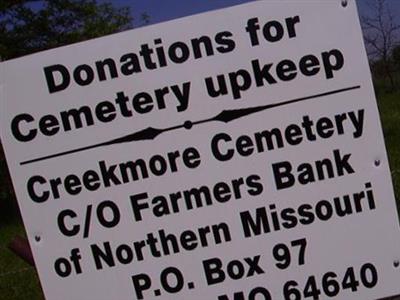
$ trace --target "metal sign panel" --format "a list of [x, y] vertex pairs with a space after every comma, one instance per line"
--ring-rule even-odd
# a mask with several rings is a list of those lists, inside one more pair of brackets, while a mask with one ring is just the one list
[[383, 138], [355, 3], [355, 1], [261, 1], [125, 32], [5, 62], [0, 65], [1, 111], [1, 136], [17, 196], [45, 295], [47, 299], [219, 299], [374, 299], [400, 293], [398, 282], [400, 244], [397, 214]]

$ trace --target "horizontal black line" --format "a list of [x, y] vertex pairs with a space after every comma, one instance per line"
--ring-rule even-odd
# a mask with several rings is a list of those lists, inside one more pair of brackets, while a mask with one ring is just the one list
[[[214, 121], [219, 121], [228, 122], [247, 115], [268, 109], [291, 104], [302, 101], [325, 97], [331, 95], [358, 89], [362, 86], [358, 85], [326, 92], [293, 99], [285, 101], [262, 106], [233, 110], [227, 110], [214, 117], [199, 121], [189, 122], [191, 126]], [[71, 150], [53, 154], [21, 162], [20, 165], [25, 165], [58, 157], [84, 151], [95, 148], [119, 143], [143, 140], [149, 139], [153, 139], [160, 134], [164, 132], [184, 128], [186, 125], [178, 125], [167, 128], [161, 129], [147, 128], [147, 130], [141, 130], [133, 134], [132, 134], [105, 142]], [[230, 114], [238, 114], [225, 121], [217, 118], [223, 113]], [[153, 133], [152, 137], [146, 137], [145, 131]]]

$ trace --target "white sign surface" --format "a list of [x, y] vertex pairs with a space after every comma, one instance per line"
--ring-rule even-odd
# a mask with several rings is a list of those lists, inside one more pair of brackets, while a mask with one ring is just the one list
[[46, 298], [50, 300], [115, 299], [328, 299], [375, 299], [400, 293], [398, 264], [400, 249], [400, 235], [387, 158], [355, 4], [352, 0], [345, 5], [338, 1], [261, 1], [113, 35], [2, 63], [0, 67], [1, 135], [14, 185]]

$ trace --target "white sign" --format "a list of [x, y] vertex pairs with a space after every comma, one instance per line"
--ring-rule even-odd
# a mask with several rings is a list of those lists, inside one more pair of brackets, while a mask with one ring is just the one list
[[275, 299], [374, 299], [400, 293], [399, 279], [400, 235], [388, 163], [359, 23], [355, 1], [320, 1], [261, 1], [125, 32], [1, 63], [1, 135], [14, 185], [46, 298], [50, 300], [115, 299]]

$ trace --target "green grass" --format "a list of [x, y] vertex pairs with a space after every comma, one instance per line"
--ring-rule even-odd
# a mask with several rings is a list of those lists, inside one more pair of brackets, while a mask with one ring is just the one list
[[[0, 160], [0, 176], [1, 180], [0, 185], [0, 300], [40, 300], [44, 299], [41, 291], [39, 282], [34, 268], [30, 266], [10, 251], [7, 247], [15, 235], [25, 235], [21, 222], [15, 211], [14, 203], [10, 201], [12, 194], [7, 187], [8, 183], [6, 179], [7, 177], [4, 161]], [[400, 196], [400, 132], [399, 128], [400, 122], [400, 92], [390, 93], [384, 92], [380, 88], [378, 98], [378, 102], [389, 159], [391, 167], [396, 199], [397, 199], [399, 208]]]
[[400, 127], [400, 91], [396, 92], [388, 93], [383, 93], [378, 95], [378, 102], [385, 139], [386, 146], [389, 158], [390, 167], [391, 169], [394, 188], [395, 195], [399, 209], [400, 199]]
[[5, 223], [3, 219], [0, 225], [0, 300], [39, 300], [44, 299], [41, 291], [39, 282], [36, 273], [35, 268], [25, 262], [8, 249], [8, 245], [16, 235], [24, 235], [24, 230], [21, 223], [16, 218], [13, 222], [9, 221]]
[[13, 200], [13, 195], [4, 158], [0, 150], [0, 240], [0, 300], [44, 300], [35, 268], [31, 266], [13, 253], [8, 246], [15, 236], [25, 236], [25, 232], [17, 210], [16, 204]]

